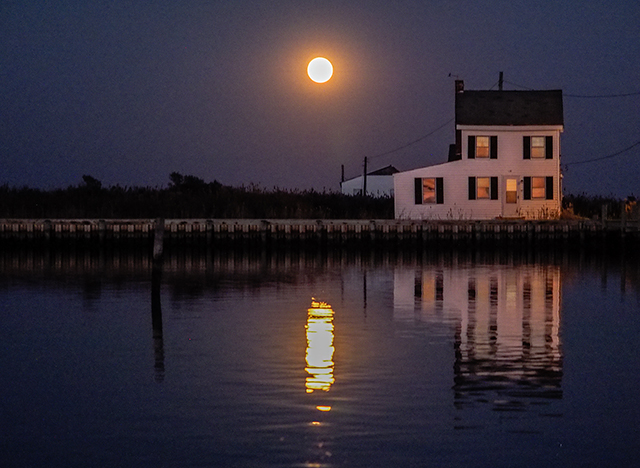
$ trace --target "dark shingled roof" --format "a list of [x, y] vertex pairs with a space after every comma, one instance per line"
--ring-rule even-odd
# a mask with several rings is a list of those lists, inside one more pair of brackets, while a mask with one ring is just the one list
[[547, 125], [563, 125], [563, 106], [561, 90], [530, 91], [506, 91], [464, 91], [455, 94], [455, 102], [456, 124], [467, 125], [498, 125], [502, 126]]
[[385, 167], [372, 172], [369, 172], [368, 175], [391, 175], [399, 172], [400, 171], [393, 166], [391, 165]]

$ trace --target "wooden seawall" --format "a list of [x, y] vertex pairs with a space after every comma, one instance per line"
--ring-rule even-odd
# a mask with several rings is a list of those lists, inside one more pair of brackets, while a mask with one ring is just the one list
[[[593, 243], [626, 241], [637, 242], [640, 237], [638, 222], [603, 223], [594, 221], [534, 221], [512, 220], [467, 221], [354, 220], [241, 219], [165, 219], [164, 224], [164, 242], [170, 244], [201, 242], [214, 245], [225, 245], [236, 242], [256, 244], [303, 243], [338, 244], [420, 244], [443, 243], [467, 244], [496, 243]], [[7, 244], [12, 241], [49, 242], [108, 242], [130, 241], [153, 242], [158, 220], [150, 219], [111, 219], [107, 220], [89, 219], [0, 219], [0, 241]]]

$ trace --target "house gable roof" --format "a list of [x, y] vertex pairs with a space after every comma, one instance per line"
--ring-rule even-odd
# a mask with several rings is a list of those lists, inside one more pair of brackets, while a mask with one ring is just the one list
[[[391, 176], [396, 173], [401, 172], [391, 164], [387, 166], [367, 173], [367, 177], [372, 176]], [[357, 176], [347, 179], [341, 182], [341, 184], [345, 182], [351, 181], [363, 178], [362, 174]]]
[[455, 103], [456, 125], [463, 125], [522, 126], [529, 125], [563, 125], [563, 106], [561, 90], [530, 91], [465, 91], [455, 94]]
[[369, 172], [368, 175], [379, 176], [392, 175], [399, 172], [399, 170], [394, 167], [395, 166], [389, 165], [385, 167], [372, 172]]

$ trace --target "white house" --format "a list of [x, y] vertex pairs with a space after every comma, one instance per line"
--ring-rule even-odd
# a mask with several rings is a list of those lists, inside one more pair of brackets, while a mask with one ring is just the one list
[[[394, 183], [393, 174], [400, 172], [394, 166], [390, 165], [367, 174], [366, 183], [366, 191], [368, 196], [378, 197], [385, 196], [393, 196], [394, 192]], [[364, 176], [360, 176], [347, 180], [341, 181], [341, 193], [348, 195], [358, 195], [362, 193], [364, 188]]]
[[451, 146], [448, 162], [394, 174], [395, 219], [484, 219], [507, 218], [546, 219], [558, 217], [561, 208], [560, 135], [563, 130], [562, 90], [534, 91], [465, 91], [463, 81], [456, 81], [455, 108], [456, 144]]

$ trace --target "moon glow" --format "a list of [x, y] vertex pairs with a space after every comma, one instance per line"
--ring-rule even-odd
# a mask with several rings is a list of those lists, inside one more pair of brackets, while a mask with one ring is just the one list
[[330, 61], [323, 57], [317, 57], [312, 60], [308, 63], [307, 71], [309, 78], [313, 81], [317, 83], [325, 83], [332, 77], [333, 73], [333, 67]]

